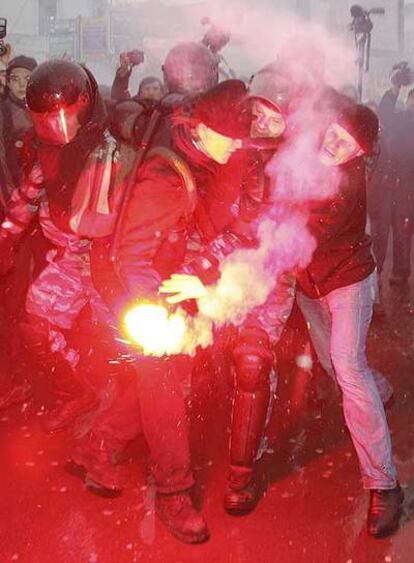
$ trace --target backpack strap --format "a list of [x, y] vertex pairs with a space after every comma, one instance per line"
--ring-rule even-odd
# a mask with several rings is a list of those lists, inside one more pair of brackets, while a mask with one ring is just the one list
[[158, 128], [162, 117], [161, 112], [156, 108], [152, 113], [140, 143], [127, 184], [123, 192], [122, 197], [119, 203], [119, 209], [114, 229], [110, 251], [110, 260], [114, 265], [117, 271], [117, 258], [120, 241], [120, 231], [126, 214], [129, 201], [138, 173], [144, 161], [154, 134]]
[[183, 158], [171, 149], [166, 147], [154, 147], [148, 151], [146, 158], [149, 159], [152, 157], [157, 156], [162, 157], [179, 175], [186, 189], [189, 203], [189, 214], [193, 213], [197, 204], [197, 188], [193, 174], [190, 168]]

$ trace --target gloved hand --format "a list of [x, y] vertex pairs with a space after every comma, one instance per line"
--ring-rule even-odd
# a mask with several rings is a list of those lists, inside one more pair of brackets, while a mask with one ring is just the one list
[[173, 304], [192, 299], [198, 299], [202, 297], [206, 294], [206, 288], [202, 282], [197, 276], [185, 274], [172, 274], [170, 278], [163, 281], [159, 289], [159, 293], [170, 294], [170, 296], [165, 298], [168, 303]]

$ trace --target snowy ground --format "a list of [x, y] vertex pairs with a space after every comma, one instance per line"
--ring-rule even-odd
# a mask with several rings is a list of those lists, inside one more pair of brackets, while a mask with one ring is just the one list
[[0, 498], [0, 562], [58, 563], [197, 562], [220, 563], [345, 563], [414, 562], [414, 518], [410, 519], [414, 497], [414, 402], [413, 355], [414, 315], [407, 295], [386, 289], [387, 322], [373, 325], [369, 346], [370, 361], [387, 375], [395, 386], [395, 404], [389, 412], [389, 420], [393, 433], [395, 458], [401, 483], [406, 493], [405, 511], [400, 530], [392, 539], [378, 540], [368, 538], [364, 529], [368, 498], [361, 488], [357, 463], [349, 437], [344, 427], [339, 401], [330, 382], [325, 382], [330, 395], [324, 406], [304, 406], [298, 410], [292, 407], [292, 382], [281, 384], [274, 418], [269, 429], [273, 453], [266, 454], [259, 467], [263, 480], [264, 496], [255, 512], [248, 517], [232, 518], [222, 510], [222, 493], [225, 485], [228, 402], [218, 401], [214, 394], [194, 405], [193, 447], [198, 486], [196, 494], [211, 529], [211, 540], [202, 546], [186, 546], [172, 538], [153, 516], [153, 489], [147, 482], [145, 472], [146, 451], [141, 443], [134, 444], [127, 456], [128, 486], [119, 498], [102, 498], [91, 493], [67, 465], [71, 441], [67, 433], [47, 437], [41, 430], [37, 404], [31, 404], [24, 410], [16, 408], [0, 414], [1, 493]]

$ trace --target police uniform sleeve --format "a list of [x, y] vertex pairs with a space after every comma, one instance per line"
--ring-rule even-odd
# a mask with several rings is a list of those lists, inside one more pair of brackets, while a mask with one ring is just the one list
[[40, 202], [44, 193], [44, 189], [42, 185], [33, 181], [33, 177], [31, 175], [21, 186], [13, 191], [5, 211], [5, 216], [0, 226], [0, 273], [5, 274], [13, 265], [13, 257], [20, 241], [31, 225], [34, 218], [38, 213]]

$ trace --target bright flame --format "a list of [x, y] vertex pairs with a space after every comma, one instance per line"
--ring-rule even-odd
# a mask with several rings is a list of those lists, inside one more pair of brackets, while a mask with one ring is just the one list
[[185, 317], [179, 312], [169, 315], [167, 309], [161, 305], [141, 304], [130, 309], [126, 314], [124, 318], [125, 326], [129, 337], [135, 344], [139, 346], [146, 355], [161, 356], [165, 354], [170, 354], [179, 353], [183, 348], [187, 329]]

